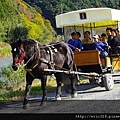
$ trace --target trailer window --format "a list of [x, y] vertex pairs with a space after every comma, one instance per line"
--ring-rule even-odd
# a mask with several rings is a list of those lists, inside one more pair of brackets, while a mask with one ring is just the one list
[[80, 17], [80, 19], [87, 19], [86, 13], [85, 12], [83, 13], [79, 13]]

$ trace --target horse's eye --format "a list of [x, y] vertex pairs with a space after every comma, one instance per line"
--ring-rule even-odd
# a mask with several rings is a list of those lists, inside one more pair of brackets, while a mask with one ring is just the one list
[[16, 52], [17, 50], [15, 47], [13, 51]]

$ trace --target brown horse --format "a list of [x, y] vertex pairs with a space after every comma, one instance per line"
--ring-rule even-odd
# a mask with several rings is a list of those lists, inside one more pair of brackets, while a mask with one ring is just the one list
[[[20, 64], [24, 61], [25, 68], [27, 72], [26, 73], [26, 86], [24, 100], [23, 104], [23, 108], [27, 108], [28, 104], [28, 100], [30, 91], [30, 88], [32, 84], [32, 81], [36, 78], [41, 79], [41, 85], [43, 92], [43, 96], [41, 101], [41, 105], [45, 105], [47, 99], [47, 95], [46, 86], [47, 75], [54, 74], [56, 78], [57, 85], [56, 94], [56, 100], [60, 99], [61, 97], [61, 82], [62, 84], [60, 73], [54, 72], [55, 73], [49, 72], [45, 72], [44, 69], [51, 69], [62, 70], [63, 68], [69, 71], [72, 70], [73, 70], [74, 60], [73, 52], [72, 51], [67, 44], [63, 42], [59, 42], [52, 44], [47, 45], [43, 45], [34, 40], [26, 39], [22, 40], [20, 39], [16, 41], [11, 43], [10, 43], [12, 50], [13, 62], [12, 67], [15, 71], [16, 70], [18, 69]], [[75, 93], [77, 93], [75, 89], [75, 82], [73, 78], [75, 76], [70, 74], [69, 73], [69, 77], [71, 81], [71, 97], [75, 97], [77, 94]]]

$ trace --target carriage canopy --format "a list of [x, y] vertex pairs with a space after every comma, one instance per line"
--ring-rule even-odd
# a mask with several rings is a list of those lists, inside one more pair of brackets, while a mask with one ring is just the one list
[[62, 14], [56, 16], [56, 27], [59, 28], [66, 27], [70, 27], [75, 25], [76, 26], [80, 26], [86, 28], [92, 27], [92, 28], [107, 26], [113, 26], [118, 24], [118, 21], [120, 21], [120, 10], [108, 8], [88, 8], [90, 9], [85, 9], [69, 12]]

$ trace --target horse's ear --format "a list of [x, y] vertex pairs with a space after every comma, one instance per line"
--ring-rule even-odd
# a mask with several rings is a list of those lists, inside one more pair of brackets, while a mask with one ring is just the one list
[[23, 42], [23, 41], [20, 37], [19, 40], [18, 40], [21, 45]]

